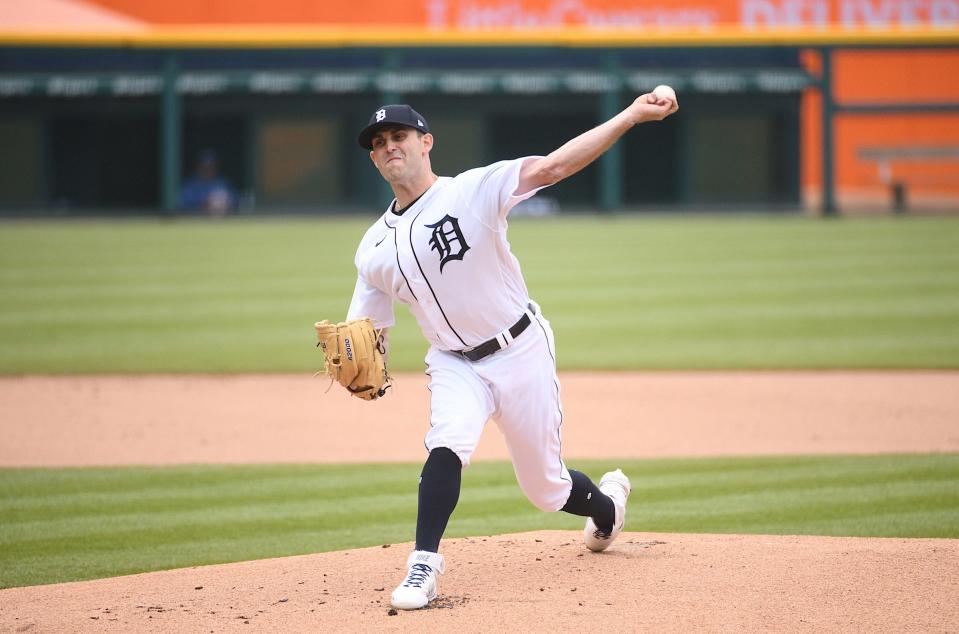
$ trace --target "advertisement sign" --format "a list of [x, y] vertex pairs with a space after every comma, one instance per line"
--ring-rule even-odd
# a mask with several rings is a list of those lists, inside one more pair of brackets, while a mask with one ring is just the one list
[[959, 0], [653, 0], [646, 2], [631, 0], [411, 0], [385, 3], [377, 0], [354, 0], [348, 3], [331, 3], [320, 0], [272, 0], [268, 3], [238, 2], [227, 0], [210, 0], [200, 3], [190, 0], [87, 0], [95, 5], [148, 22], [167, 25], [269, 25], [376, 27], [389, 26], [426, 28], [439, 31], [516, 31], [573, 27], [601, 30], [670, 29], [708, 29], [724, 26], [764, 29], [784, 29], [804, 27], [837, 27], [843, 29], [918, 27], [959, 28]]
[[709, 29], [721, 26], [772, 29], [813, 27], [850, 29], [912, 27], [954, 28], [959, 26], [959, 0], [537, 0], [400, 0], [388, 3], [371, 0], [357, 0], [341, 3], [295, 0], [275, 0], [259, 3], [224, 0], [87, 0], [93, 4], [138, 19], [159, 24], [344, 26], [349, 27], [377, 26], [418, 27], [436, 30], [489, 30], [512, 31], [574, 27], [603, 30], [646, 29]]

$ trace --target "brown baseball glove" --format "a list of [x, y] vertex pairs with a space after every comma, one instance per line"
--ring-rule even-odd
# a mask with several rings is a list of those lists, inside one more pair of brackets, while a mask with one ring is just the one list
[[384, 356], [385, 352], [380, 343], [379, 334], [368, 317], [345, 322], [331, 323], [325, 320], [314, 323], [319, 343], [325, 354], [325, 372], [348, 390], [353, 396], [367, 400], [374, 400], [384, 395], [387, 388], [391, 387], [391, 378], [386, 368]]

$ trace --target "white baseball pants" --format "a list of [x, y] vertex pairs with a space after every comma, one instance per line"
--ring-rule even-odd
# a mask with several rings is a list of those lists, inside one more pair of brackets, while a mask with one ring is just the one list
[[563, 418], [559, 382], [556, 374], [554, 337], [548, 321], [536, 310], [531, 323], [510, 345], [477, 362], [471, 362], [460, 355], [431, 347], [426, 356], [431, 396], [431, 427], [424, 442], [428, 451], [446, 446], [459, 457], [464, 467], [468, 465], [487, 421], [492, 418], [503, 433], [520, 487], [535, 506], [544, 511], [556, 511], [566, 505], [573, 483], [561, 456], [561, 427]]

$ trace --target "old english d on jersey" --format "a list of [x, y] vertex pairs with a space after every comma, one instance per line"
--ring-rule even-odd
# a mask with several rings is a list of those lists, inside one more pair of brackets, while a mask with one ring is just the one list
[[535, 194], [536, 190], [515, 195], [521, 166], [530, 157], [497, 163], [465, 172], [453, 178], [441, 177], [399, 217], [390, 209], [367, 231], [357, 251], [355, 261], [359, 275], [347, 318], [370, 316], [377, 327], [389, 327], [395, 323], [392, 302], [397, 300], [407, 304], [431, 344], [446, 350], [460, 350], [480, 344], [509, 328], [526, 309], [530, 299], [519, 265], [506, 238], [507, 214], [515, 204]]

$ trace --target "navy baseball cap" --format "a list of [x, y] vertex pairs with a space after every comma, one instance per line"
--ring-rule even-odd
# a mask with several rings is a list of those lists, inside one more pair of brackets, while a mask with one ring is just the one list
[[372, 138], [380, 128], [390, 125], [399, 125], [409, 127], [426, 134], [430, 131], [425, 118], [408, 105], [404, 104], [383, 105], [372, 114], [367, 126], [362, 130], [358, 138], [359, 145], [368, 150], [372, 149]]

